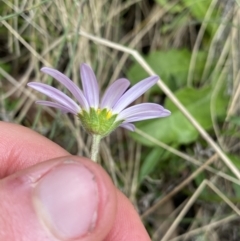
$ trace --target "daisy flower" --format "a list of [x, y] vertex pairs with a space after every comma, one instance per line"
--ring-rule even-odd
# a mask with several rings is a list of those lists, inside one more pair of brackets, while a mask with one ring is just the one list
[[80, 72], [82, 84], [82, 90], [72, 81], [66, 76], [57, 70], [47, 67], [42, 68], [41, 71], [51, 76], [67, 88], [77, 101], [77, 103], [63, 92], [51, 86], [37, 82], [31, 82], [27, 85], [49, 97], [52, 101], [39, 100], [35, 102], [40, 105], [52, 107], [58, 109], [66, 113], [71, 113], [77, 116], [80, 120], [82, 125], [87, 132], [97, 136], [99, 140], [103, 137], [107, 135], [119, 126], [127, 129], [131, 131], [135, 130], [134, 122], [149, 119], [169, 116], [171, 112], [160, 105], [152, 103], [143, 103], [127, 107], [133, 102], [155, 84], [159, 78], [158, 76], [151, 76], [141, 81], [128, 90], [130, 84], [129, 80], [122, 78], [117, 80], [109, 86], [101, 98], [98, 83], [95, 75], [91, 67], [86, 64], [82, 64], [80, 67]]

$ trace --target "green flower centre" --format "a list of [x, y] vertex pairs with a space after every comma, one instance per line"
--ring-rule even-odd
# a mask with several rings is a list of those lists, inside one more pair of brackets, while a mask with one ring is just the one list
[[116, 121], [117, 115], [118, 114], [113, 114], [110, 110], [106, 109], [98, 109], [90, 108], [90, 110], [88, 111], [82, 110], [78, 115], [82, 125], [86, 131], [92, 134], [98, 135], [102, 136], [102, 137], [107, 135], [119, 126], [123, 121]]

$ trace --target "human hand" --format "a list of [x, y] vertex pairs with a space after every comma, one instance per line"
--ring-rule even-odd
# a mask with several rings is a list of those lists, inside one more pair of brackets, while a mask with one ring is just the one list
[[106, 172], [97, 164], [83, 157], [72, 156], [59, 146], [42, 136], [27, 128], [13, 124], [0, 122], [0, 240], [7, 241], [68, 241], [72, 240], [81, 241], [149, 241], [150, 239], [138, 215], [129, 201], [120, 191], [115, 188]]

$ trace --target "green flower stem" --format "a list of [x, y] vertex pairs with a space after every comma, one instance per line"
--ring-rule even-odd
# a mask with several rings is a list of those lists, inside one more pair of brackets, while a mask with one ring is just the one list
[[91, 159], [95, 162], [97, 162], [97, 158], [99, 150], [99, 148], [101, 137], [100, 135], [95, 135], [94, 133], [92, 143], [91, 155]]

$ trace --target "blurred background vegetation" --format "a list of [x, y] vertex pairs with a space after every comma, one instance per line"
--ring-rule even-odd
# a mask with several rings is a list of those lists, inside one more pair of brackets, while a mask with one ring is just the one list
[[[51, 66], [66, 74], [76, 83], [81, 86], [79, 75], [79, 63], [87, 62], [93, 67], [103, 92], [107, 85], [120, 77], [126, 77], [134, 84], [149, 75], [144, 67], [140, 57], [159, 75], [162, 81], [185, 107], [212, 139], [224, 152], [237, 171], [240, 167], [240, 96], [240, 0], [234, 0], [93, 0], [0, 0], [0, 120], [20, 124], [31, 128], [67, 149], [71, 154], [89, 156], [91, 139], [82, 129], [78, 119], [70, 115], [65, 115], [53, 109], [36, 106], [34, 100], [43, 99], [42, 95], [28, 89], [25, 85], [31, 81], [45, 82], [63, 90], [62, 86], [39, 71], [42, 66]], [[144, 121], [137, 124], [137, 130], [134, 134], [119, 128], [101, 142], [100, 162], [109, 173], [117, 187], [128, 196], [138, 211], [152, 239], [157, 240], [236, 241], [240, 240], [239, 220], [240, 182], [228, 168], [211, 145], [189, 121], [164, 90], [155, 85], [139, 102], [148, 100], [163, 105], [173, 113], [169, 118]], [[139, 59], [133, 56], [139, 52]]]

